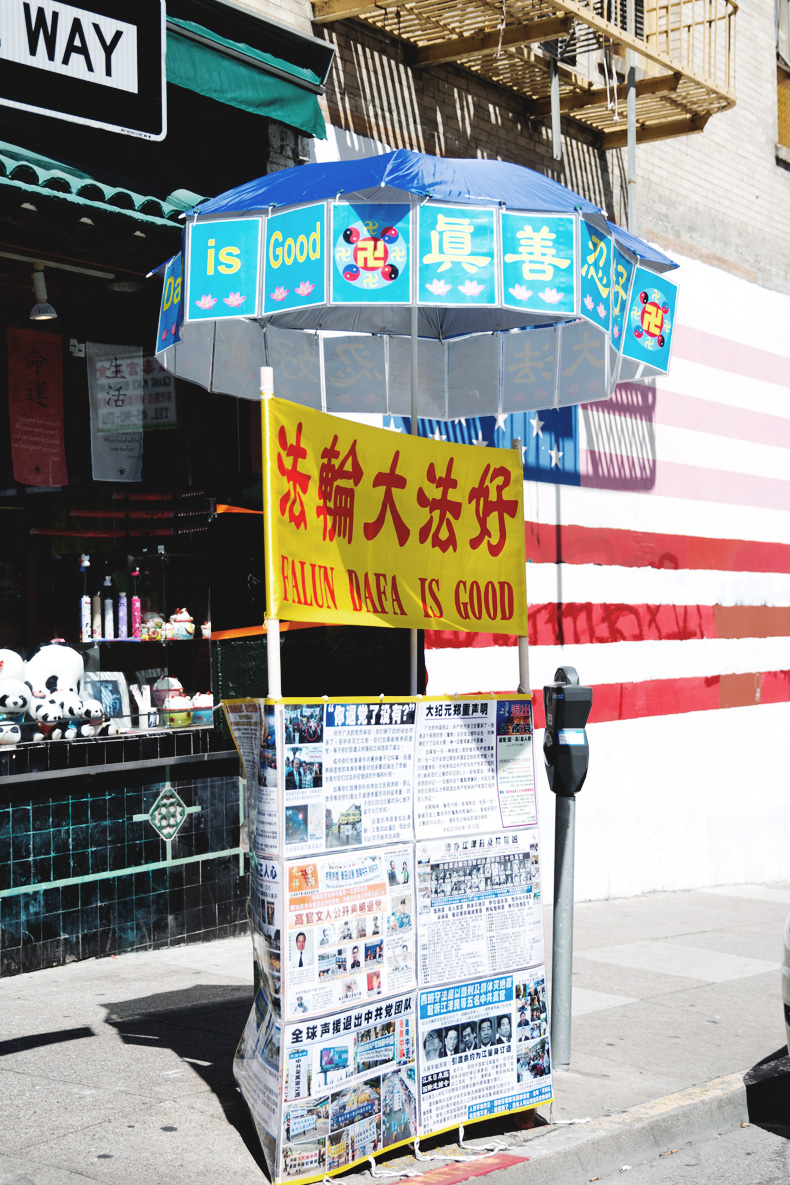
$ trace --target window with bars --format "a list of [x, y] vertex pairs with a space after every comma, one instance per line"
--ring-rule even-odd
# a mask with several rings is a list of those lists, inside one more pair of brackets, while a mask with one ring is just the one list
[[790, 0], [776, 0], [776, 41], [777, 63], [777, 143], [780, 147], [790, 150]]

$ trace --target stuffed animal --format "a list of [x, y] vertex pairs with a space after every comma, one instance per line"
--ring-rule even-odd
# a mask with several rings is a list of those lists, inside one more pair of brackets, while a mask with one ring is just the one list
[[0, 678], [23, 679], [24, 662], [20, 655], [14, 651], [0, 648]]
[[0, 675], [0, 723], [22, 723], [29, 706], [32, 696], [28, 685], [20, 678], [4, 677]]
[[24, 665], [24, 678], [34, 695], [38, 697], [66, 691], [79, 695], [84, 672], [84, 661], [79, 653], [65, 643], [58, 640], [35, 648], [29, 655]]
[[0, 747], [13, 746], [17, 744], [21, 739], [21, 727], [17, 724], [13, 724], [0, 722]]

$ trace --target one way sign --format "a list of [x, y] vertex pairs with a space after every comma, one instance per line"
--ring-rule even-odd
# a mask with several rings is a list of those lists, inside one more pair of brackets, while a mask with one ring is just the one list
[[165, 0], [86, 0], [91, 7], [81, 7], [58, 0], [0, 0], [0, 103], [20, 109], [154, 140], [163, 140], [166, 133], [165, 40]]

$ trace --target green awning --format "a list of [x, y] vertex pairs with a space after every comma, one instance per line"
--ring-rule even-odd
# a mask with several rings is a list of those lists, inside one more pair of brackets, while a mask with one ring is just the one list
[[228, 105], [279, 121], [317, 138], [326, 139], [326, 127], [318, 102], [321, 79], [313, 72], [239, 42], [231, 41], [194, 22], [167, 17], [167, 78], [169, 82]]

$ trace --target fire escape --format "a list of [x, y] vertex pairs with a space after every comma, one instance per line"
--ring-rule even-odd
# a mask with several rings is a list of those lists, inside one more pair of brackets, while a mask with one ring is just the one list
[[524, 97], [529, 115], [552, 122], [555, 156], [559, 157], [560, 117], [574, 121], [592, 134], [597, 147], [608, 149], [702, 131], [710, 116], [734, 106], [734, 47], [737, 0], [461, 0], [314, 0], [314, 20], [327, 23], [354, 17], [397, 35], [406, 44], [409, 64], [417, 70], [452, 62]]

